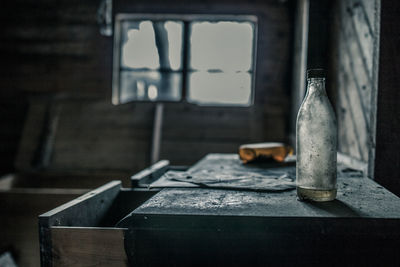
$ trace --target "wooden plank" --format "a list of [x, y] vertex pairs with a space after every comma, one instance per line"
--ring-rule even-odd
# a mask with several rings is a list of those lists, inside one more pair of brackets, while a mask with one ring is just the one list
[[371, 29], [375, 36], [377, 32], [376, 26], [378, 25], [374, 22], [376, 22], [376, 13], [379, 12], [378, 7], [378, 1], [381, 2], [378, 0], [363, 0], [361, 1], [360, 1], [362, 5], [363, 11], [365, 13], [368, 25]]
[[[112, 181], [76, 199], [58, 207], [39, 216], [39, 220], [45, 221], [51, 226], [61, 226], [65, 225], [74, 226], [74, 225], [81, 226], [92, 226], [98, 224], [100, 219], [103, 217], [108, 208], [116, 197], [120, 190], [121, 186], [121, 181]], [[57, 214], [57, 218], [53, 217]]]
[[[341, 70], [349, 74], [354, 81], [355, 86], [354, 89], [358, 93], [361, 103], [360, 107], [364, 115], [364, 119], [368, 128], [369, 128], [371, 106], [372, 76], [370, 76], [372, 71], [366, 64], [364, 58], [368, 58], [368, 60], [372, 62], [373, 56], [373, 51], [363, 51], [360, 45], [360, 41], [357, 36], [359, 29], [351, 27], [355, 18], [351, 17], [347, 11], [344, 15], [345, 17], [341, 27], [342, 32], [340, 45], [341, 49], [341, 61], [346, 61], [350, 63], [345, 70]], [[371, 46], [373, 45], [372, 40], [368, 40]]]
[[[54, 152], [49, 168], [55, 170], [55, 169], [74, 170], [92, 170], [107, 169], [136, 171], [145, 167], [148, 164], [151, 129], [152, 106], [139, 105], [137, 106], [127, 105], [119, 107], [113, 107], [110, 103], [102, 101], [76, 101], [68, 100], [66, 101], [60, 101], [61, 111], [58, 129], [53, 150]], [[108, 156], [112, 154], [112, 159]], [[140, 153], [136, 152], [144, 151]]]
[[131, 186], [132, 188], [137, 187], [140, 185], [147, 185], [157, 179], [166, 172], [166, 170], [170, 167], [169, 165], [169, 161], [167, 160], [161, 160], [152, 165], [148, 168], [145, 169], [134, 175], [130, 178], [131, 180]]
[[[335, 43], [337, 47], [337, 58], [334, 63], [337, 71], [334, 78], [338, 96], [337, 109], [338, 116], [339, 150], [351, 156], [369, 163], [369, 169], [373, 168], [374, 149], [375, 111], [376, 84], [377, 80], [376, 72], [377, 68], [376, 57], [377, 45], [379, 36], [377, 30], [377, 26], [378, 14], [376, 10], [377, 4], [375, 0], [369, 1], [337, 1], [334, 9], [333, 9], [337, 24]], [[370, 170], [368, 176], [373, 176]]]
[[56, 170], [46, 169], [41, 171], [21, 172], [16, 176], [13, 182], [13, 187], [32, 188], [84, 188], [93, 189], [101, 186], [115, 179], [121, 180], [123, 186], [128, 188], [130, 184], [129, 177], [132, 173], [131, 171], [115, 170], [103, 170], [99, 169], [91, 171], [83, 170]]
[[[370, 179], [344, 177], [339, 174], [338, 191], [338, 196], [335, 201], [322, 203], [325, 209], [315, 210], [312, 204], [300, 201], [295, 201], [296, 191], [282, 192], [278, 194], [234, 191], [190, 189], [168, 189], [161, 192], [135, 210], [132, 214], [143, 214], [156, 211], [160, 214], [174, 214], [177, 210], [182, 215], [189, 215], [194, 213], [198, 215], [214, 215], [217, 210], [217, 215], [239, 215], [269, 217], [356, 217], [383, 218], [396, 218], [400, 221], [400, 199]], [[227, 165], [228, 169], [242, 168], [237, 156], [233, 154], [210, 154], [188, 170], [212, 170], [216, 172], [225, 172], [220, 166]], [[334, 206], [344, 206], [337, 210], [333, 210]]]
[[208, 107], [204, 108], [194, 107], [184, 107], [166, 106], [163, 131], [163, 138], [167, 141], [175, 141], [179, 140], [192, 141], [198, 140], [202, 142], [226, 142], [229, 140], [232, 142], [259, 142], [267, 140], [275, 140], [279, 138], [284, 138], [286, 129], [284, 116], [286, 115], [281, 113], [276, 114], [276, 111], [266, 108], [266, 110], [256, 107], [240, 109], [212, 108]]
[[[338, 198], [334, 201], [323, 203], [313, 203], [296, 201], [296, 191], [289, 191], [278, 193], [261, 193], [246, 191], [219, 190], [194, 188], [174, 189], [165, 189], [152, 198], [133, 212], [132, 216], [140, 216], [148, 214], [171, 215], [238, 216], [260, 217], [271, 218], [350, 218], [395, 219], [399, 224], [400, 216], [400, 199], [370, 179], [366, 178], [339, 178], [338, 187]], [[131, 220], [132, 224], [136, 222]]]
[[[358, 159], [361, 159], [362, 157], [361, 151], [358, 142], [358, 137], [356, 134], [356, 130], [350, 107], [351, 104], [349, 100], [344, 91], [338, 91], [338, 107], [339, 111], [338, 116], [338, 150], [349, 155]], [[339, 77], [339, 82], [345, 87], [348, 83], [349, 77], [343, 72]]]
[[53, 266], [52, 262], [51, 247], [51, 232], [50, 227], [57, 226], [77, 226], [82, 227], [89, 226], [97, 226], [106, 215], [109, 209], [112, 205], [120, 190], [121, 186], [121, 181], [113, 181], [82, 196], [43, 214], [39, 216], [39, 234], [40, 240], [41, 262], [43, 266]]
[[[132, 171], [138, 169], [138, 167], [147, 165], [149, 152], [148, 153], [149, 142], [142, 142], [134, 140], [120, 139], [118, 143], [114, 138], [108, 140], [100, 138], [91, 142], [78, 141], [61, 144], [60, 143], [56, 144], [51, 165], [48, 168], [62, 170], [71, 170], [75, 169], [86, 170], [128, 170]], [[113, 158], [109, 156], [113, 154]]]
[[[55, 198], [59, 197], [61, 201], [57, 201], [57, 205], [64, 204], [66, 200], [69, 200], [73, 197], [77, 197], [89, 191], [89, 189], [81, 189], [73, 188], [69, 189], [61, 188], [11, 188], [13, 189], [0, 190], [0, 209], [3, 213], [8, 215], [12, 214], [25, 213], [37, 213], [36, 216], [42, 213], [51, 208], [55, 208], [56, 204], [47, 203], [50, 198], [54, 199]], [[33, 201], [29, 202], [30, 197]], [[41, 212], [36, 211], [39, 209]]]
[[[41, 26], [39, 30], [37, 26], [31, 24], [26, 26], [17, 25], [12, 29], [5, 29], [4, 34], [0, 39], [7, 40], [11, 37], [15, 40], [21, 41], [25, 40], [29, 42], [39, 42], [48, 41], [52, 42], [57, 41], [69, 41], [69, 42], [77, 40], [90, 40], [94, 37], [95, 33], [92, 25], [67, 25], [63, 24], [54, 26], [54, 25]], [[8, 37], [4, 39], [4, 35]], [[70, 38], [66, 37], [70, 36]]]
[[[113, 181], [69, 202], [39, 216], [40, 249], [42, 266], [58, 266], [52, 259], [59, 260], [58, 253], [62, 253], [63, 250], [56, 250], [56, 256], [52, 255], [52, 248], [56, 246], [51, 242], [57, 238], [52, 237], [54, 227], [60, 226], [66, 229], [63, 233], [67, 235], [68, 229], [84, 228], [88, 230], [102, 228], [106, 227], [105, 231], [116, 229], [115, 226], [122, 218], [158, 192], [158, 190], [138, 189], [121, 189], [121, 181]], [[98, 244], [91, 239], [91, 233], [88, 233], [89, 237], [82, 239], [77, 238], [78, 245], [75, 247], [91, 247], [93, 245], [100, 245], [99, 251], [102, 251], [104, 242], [108, 239], [108, 234], [106, 233], [103, 241]], [[75, 264], [68, 261], [63, 258], [61, 264]], [[102, 232], [93, 235], [102, 235]], [[86, 254], [82, 251], [78, 253]], [[77, 251], [71, 251], [72, 254]], [[124, 253], [124, 249], [120, 250]], [[86, 257], [81, 255], [84, 259]]]
[[359, 45], [361, 57], [363, 61], [368, 74], [368, 78], [372, 79], [373, 63], [373, 58], [374, 40], [375, 36], [372, 28], [365, 12], [365, 8], [363, 5], [363, 1], [352, 1], [352, 6], [351, 11], [352, 19], [351, 23], [355, 31], [355, 36], [354, 36], [357, 40], [357, 44]]
[[40, 263], [39, 234], [37, 217], [38, 215], [65, 203], [75, 198], [88, 191], [87, 189], [41, 189], [39, 190], [27, 188], [16, 188], [9, 190], [0, 191], [0, 212], [1, 216], [0, 223], [0, 248], [8, 248], [12, 247], [18, 258], [18, 266], [40, 267]]
[[95, 228], [91, 227], [86, 228], [74, 227], [51, 227], [53, 262], [54, 266], [128, 266], [127, 258], [124, 247], [124, 230], [122, 229]]
[[[359, 159], [368, 162], [368, 138], [369, 133], [366, 121], [364, 115], [365, 113], [362, 107], [361, 101], [357, 92], [356, 85], [354, 81], [354, 76], [351, 75], [351, 71], [348, 71], [351, 64], [349, 61], [350, 57], [346, 57], [343, 59], [343, 75], [347, 75], [344, 73], [350, 73], [347, 77], [345, 87], [346, 89], [343, 88], [343, 92], [341, 92], [347, 101], [342, 104], [347, 110], [350, 114], [351, 118], [351, 122], [354, 126], [354, 131], [358, 148], [360, 155]], [[344, 128], [339, 130], [348, 131], [348, 129]]]
[[20, 171], [27, 170], [31, 169], [31, 165], [36, 151], [38, 146], [39, 140], [42, 133], [42, 129], [44, 121], [47, 101], [43, 99], [41, 100], [31, 101], [30, 103], [28, 115], [23, 131], [15, 163], [16, 169]]

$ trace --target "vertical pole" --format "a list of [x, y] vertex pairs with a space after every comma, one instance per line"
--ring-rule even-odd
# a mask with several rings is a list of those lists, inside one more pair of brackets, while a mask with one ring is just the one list
[[296, 15], [296, 22], [294, 52], [294, 64], [292, 80], [292, 112], [289, 138], [290, 143], [294, 146], [295, 145], [296, 131], [296, 124], [297, 112], [302, 102], [306, 89], [306, 82], [305, 75], [307, 67], [308, 34], [309, 24], [309, 0], [300, 0], [297, 2]]
[[154, 119], [153, 130], [152, 144], [151, 157], [151, 164], [152, 164], [156, 163], [159, 159], [160, 155], [160, 151], [162, 134], [163, 114], [164, 104], [162, 103], [157, 103], [155, 109]]

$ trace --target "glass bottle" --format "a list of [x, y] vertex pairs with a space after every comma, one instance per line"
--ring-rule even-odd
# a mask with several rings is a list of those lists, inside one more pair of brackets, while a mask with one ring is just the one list
[[297, 195], [300, 200], [325, 201], [335, 200], [337, 191], [336, 187], [337, 171], [337, 126], [335, 114], [327, 96], [325, 89], [325, 72], [321, 69], [311, 69], [307, 71], [307, 93], [302, 103], [297, 116], [296, 131], [296, 149], [297, 153], [296, 176]]

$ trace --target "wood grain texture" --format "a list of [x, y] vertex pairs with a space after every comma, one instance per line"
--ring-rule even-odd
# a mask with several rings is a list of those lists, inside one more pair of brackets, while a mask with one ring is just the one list
[[51, 227], [56, 226], [72, 226], [85, 227], [100, 226], [102, 220], [104, 220], [109, 209], [113, 204], [121, 188], [121, 181], [112, 181], [80, 197], [62, 205], [39, 216], [39, 230], [40, 254], [42, 266], [52, 266], [52, 250]]
[[[92, 264], [100, 264], [100, 266], [115, 266], [112, 264], [120, 264], [121, 257], [118, 256], [123, 252], [123, 246], [119, 242], [123, 243], [123, 238], [115, 237], [113, 232], [106, 231], [116, 229], [115, 225], [127, 214], [158, 192], [157, 190], [137, 189], [121, 189], [121, 181], [112, 181], [73, 200], [43, 214], [39, 215], [39, 229], [41, 260], [42, 266], [55, 266], [62, 265], [73, 266], [81, 264], [84, 266]], [[110, 251], [111, 258], [106, 257], [110, 245], [121, 252], [114, 257], [112, 251]], [[58, 226], [62, 227], [61, 233], [56, 232], [56, 237], [53, 236], [53, 228]], [[82, 233], [73, 231], [76, 229], [85, 229]], [[103, 257], [97, 256], [97, 252], [105, 256]], [[101, 229], [108, 228], [103, 231], [97, 231], [100, 227]], [[71, 236], [67, 233], [71, 229]], [[70, 258], [68, 253], [74, 254]], [[111, 243], [106, 243], [109, 238]], [[72, 236], [76, 233], [76, 238]], [[70, 238], [66, 242], [65, 238]], [[86, 252], [85, 248], [90, 250]], [[90, 232], [93, 228], [95, 231]], [[66, 243], [66, 247], [62, 246]]]
[[53, 262], [54, 266], [128, 266], [127, 259], [124, 247], [124, 229], [88, 228], [54, 227], [51, 228]]
[[370, 1], [365, 0], [361, 1], [336, 1], [334, 8], [334, 39], [335, 52], [332, 56], [333, 68], [336, 72], [332, 79], [337, 91], [337, 101], [336, 106], [338, 122], [338, 150], [357, 159], [368, 163], [371, 167], [367, 176], [373, 177], [372, 171], [374, 163], [375, 131], [376, 103], [377, 81], [378, 62], [376, 60], [376, 54], [378, 50], [379, 36], [379, 5], [380, 1], [376, 0]]

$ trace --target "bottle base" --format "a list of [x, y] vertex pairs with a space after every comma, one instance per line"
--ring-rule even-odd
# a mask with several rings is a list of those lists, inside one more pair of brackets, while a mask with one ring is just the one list
[[335, 199], [337, 194], [337, 189], [327, 190], [307, 189], [308, 188], [297, 187], [297, 195], [300, 201], [301, 200], [309, 200], [318, 202], [331, 201]]

